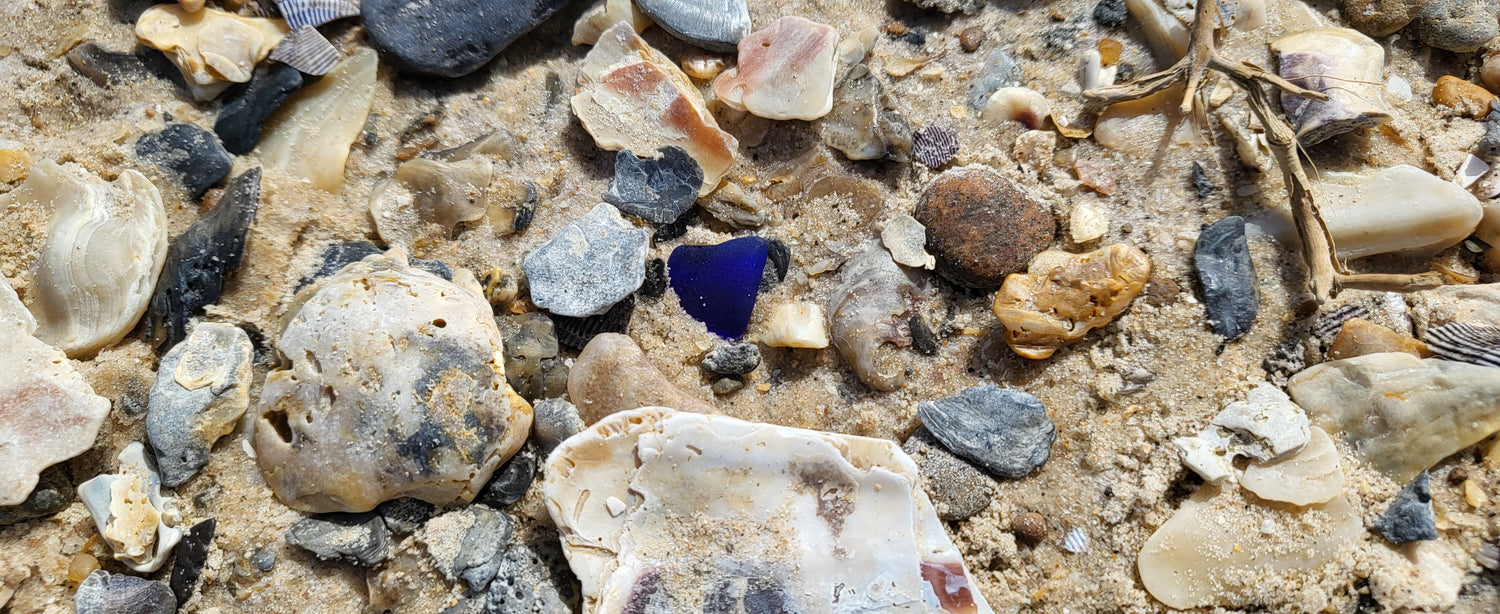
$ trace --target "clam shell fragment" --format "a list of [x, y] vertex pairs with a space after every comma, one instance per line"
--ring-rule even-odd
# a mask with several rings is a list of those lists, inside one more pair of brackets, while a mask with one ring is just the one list
[[890, 254], [879, 243], [871, 241], [846, 263], [840, 273], [840, 284], [831, 296], [829, 306], [830, 331], [833, 345], [859, 378], [867, 385], [879, 391], [891, 391], [903, 387], [906, 382], [907, 355], [899, 349], [910, 344], [910, 335], [906, 323], [916, 289], [910, 277], [893, 260]]
[[793, 16], [779, 18], [767, 28], [750, 33], [739, 42], [738, 65], [725, 71], [714, 80], [713, 89], [717, 98], [733, 109], [745, 111], [759, 117], [780, 120], [792, 119], [815, 120], [829, 113], [832, 108], [837, 64], [838, 30], [828, 25]]
[[585, 613], [596, 614], [634, 612], [838, 612], [907, 611], [989, 613], [990, 609], [918, 483], [917, 466], [894, 442], [740, 421], [736, 419], [649, 407], [615, 414], [563, 442], [548, 459], [542, 490], [550, 515], [559, 528], [569, 563], [583, 585]]
[[183, 522], [174, 499], [160, 495], [161, 482], [154, 466], [146, 456], [144, 445], [133, 441], [119, 455], [119, 473], [100, 475], [79, 485], [78, 494], [93, 518], [100, 534], [113, 551], [115, 558], [136, 572], [154, 572], [163, 565], [180, 539], [182, 532], [177, 526]]
[[1345, 28], [1316, 28], [1279, 37], [1270, 43], [1272, 52], [1278, 57], [1280, 76], [1299, 86], [1328, 95], [1328, 100], [1310, 100], [1287, 93], [1282, 93], [1282, 104], [1300, 142], [1311, 145], [1342, 133], [1387, 122], [1393, 118], [1382, 103], [1384, 51], [1381, 46], [1357, 31]]
[[334, 194], [340, 192], [344, 182], [344, 169], [351, 145], [364, 128], [374, 97], [378, 60], [375, 50], [362, 47], [340, 62], [320, 80], [303, 88], [286, 101], [268, 126], [260, 146], [260, 156], [265, 165], [307, 180], [315, 187]]
[[177, 5], [156, 5], [142, 13], [136, 23], [135, 35], [144, 43], [165, 53], [178, 67], [198, 99], [211, 99], [231, 83], [244, 83], [249, 81], [256, 64], [264, 60], [290, 31], [282, 20], [240, 16], [210, 7], [191, 13]]

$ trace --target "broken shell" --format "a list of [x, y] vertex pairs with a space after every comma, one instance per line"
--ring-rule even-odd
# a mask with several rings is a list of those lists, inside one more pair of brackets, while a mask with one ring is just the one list
[[724, 58], [718, 56], [703, 54], [690, 54], [683, 58], [681, 65], [682, 70], [693, 79], [705, 81], [712, 79], [722, 72], [726, 67], [726, 62]]
[[613, 414], [646, 406], [663, 406], [688, 412], [713, 413], [712, 407], [682, 392], [651, 364], [634, 340], [623, 334], [609, 332], [596, 335], [583, 349], [573, 364], [567, 382], [569, 395], [585, 424], [593, 424]]
[[1264, 463], [1253, 463], [1247, 467], [1240, 481], [1242, 486], [1263, 499], [1285, 502], [1303, 506], [1326, 503], [1340, 495], [1345, 481], [1340, 465], [1340, 457], [1337, 449], [1326, 432], [1315, 426], [1309, 428], [1308, 443], [1300, 452], [1283, 460]]
[[824, 143], [840, 151], [850, 160], [868, 160], [886, 157], [903, 160], [912, 149], [912, 133], [906, 118], [891, 107], [885, 91], [878, 79], [863, 64], [853, 67], [848, 77], [841, 81], [833, 94], [835, 103], [830, 113], [821, 118], [817, 124], [820, 136]]
[[202, 100], [211, 99], [231, 83], [244, 83], [250, 80], [255, 65], [264, 60], [289, 32], [285, 23], [280, 20], [241, 16], [211, 8], [191, 13], [176, 5], [156, 5], [142, 13], [136, 23], [135, 34], [144, 43], [167, 54], [179, 68], [196, 97]]
[[599, 147], [612, 151], [628, 149], [639, 152], [653, 152], [670, 145], [682, 147], [699, 163], [704, 173], [704, 183], [699, 192], [700, 197], [714, 190], [734, 163], [739, 144], [733, 136], [719, 128], [697, 88], [672, 61], [650, 46], [626, 23], [618, 23], [606, 30], [585, 58], [580, 72], [578, 93], [571, 98], [571, 108]]
[[1165, 148], [1187, 146], [1200, 142], [1198, 115], [1183, 117], [1179, 109], [1183, 96], [1183, 86], [1174, 86], [1143, 98], [1112, 104], [1100, 113], [1094, 132], [1094, 140], [1104, 147], [1140, 157], [1155, 157]]
[[84, 178], [50, 161], [42, 161], [20, 187], [0, 197], [0, 211], [24, 202], [52, 211], [47, 228], [48, 243], [39, 257], [35, 298], [30, 307], [38, 325], [36, 336], [73, 357], [88, 356], [119, 341], [133, 328], [145, 310], [165, 260], [167, 219], [158, 190], [142, 174], [126, 169], [112, 184], [93, 177]]
[[295, 29], [305, 26], [314, 27], [340, 19], [357, 16], [361, 13], [358, 0], [276, 0], [277, 6], [288, 24]]
[[332, 70], [344, 57], [325, 37], [312, 26], [302, 25], [291, 31], [269, 55], [269, 59], [280, 62], [308, 75], [323, 76]]
[[909, 215], [902, 214], [887, 222], [881, 233], [882, 243], [890, 253], [895, 262], [909, 267], [931, 269], [935, 268], [935, 257], [925, 252], [926, 238], [926, 227]]
[[22, 504], [37, 486], [40, 471], [82, 453], [91, 447], [111, 407], [110, 401], [97, 395], [62, 352], [35, 338], [36, 323], [5, 279], [0, 276], [0, 361], [7, 367], [0, 371], [0, 507]]
[[1231, 403], [1212, 420], [1209, 426], [1196, 436], [1176, 438], [1173, 443], [1184, 463], [1208, 482], [1221, 484], [1236, 474], [1233, 462], [1236, 456], [1246, 456], [1262, 462], [1282, 459], [1302, 449], [1309, 440], [1309, 421], [1302, 409], [1277, 387], [1263, 382], [1252, 390], [1245, 400]]
[[306, 297], [276, 344], [284, 363], [268, 374], [259, 400], [252, 439], [261, 472], [277, 497], [291, 507], [310, 512], [369, 511], [382, 501], [407, 496], [442, 505], [470, 502], [498, 467], [524, 444], [531, 422], [531, 407], [511, 390], [504, 376], [501, 337], [485, 299], [428, 273], [409, 267], [405, 253], [395, 248], [383, 255], [373, 255], [305, 288], [298, 298]]
[[1149, 44], [1158, 56], [1175, 60], [1186, 55], [1190, 40], [1188, 29], [1181, 20], [1165, 8], [1156, 0], [1124, 0], [1127, 11], [1140, 24]]
[[1465, 323], [1453, 322], [1429, 329], [1426, 338], [1433, 352], [1446, 359], [1493, 367], [1500, 367], [1500, 327], [1490, 326], [1476, 326]]
[[136, 572], [154, 572], [162, 566], [181, 537], [182, 531], [176, 526], [183, 522], [174, 499], [160, 495], [161, 482], [154, 467], [146, 456], [143, 444], [133, 441], [119, 454], [119, 474], [102, 474], [79, 485], [78, 494], [93, 518], [100, 534], [113, 551], [115, 558]]
[[[493, 166], [489, 160], [481, 158], [450, 162], [421, 158], [417, 158], [401, 164], [391, 178], [375, 187], [369, 201], [369, 210], [381, 239], [391, 246], [409, 249], [421, 237], [434, 233], [447, 240], [460, 224], [484, 219], [489, 207], [488, 189], [493, 177]], [[424, 232], [429, 224], [437, 226], [435, 233]]]
[[891, 391], [903, 387], [906, 382], [907, 355], [897, 349], [911, 344], [906, 322], [915, 288], [911, 279], [892, 259], [889, 253], [877, 243], [869, 242], [844, 265], [840, 273], [841, 282], [829, 299], [830, 327], [834, 347], [865, 384], [878, 391]]
[[663, 408], [644, 408], [617, 414], [565, 441], [548, 459], [542, 491], [551, 517], [559, 528], [570, 566], [582, 583], [586, 614], [652, 611], [719, 612], [931, 611], [988, 614], [992, 612], [919, 485], [917, 465], [891, 441], [746, 422], [731, 418], [676, 412]]
[[1327, 101], [1311, 100], [1286, 93], [1282, 93], [1282, 104], [1301, 144], [1311, 145], [1343, 133], [1388, 122], [1392, 117], [1382, 104], [1384, 51], [1381, 46], [1357, 31], [1345, 28], [1316, 28], [1278, 37], [1270, 43], [1271, 50], [1278, 58], [1280, 76], [1301, 87], [1328, 95]]
[[770, 347], [779, 347], [813, 349], [827, 348], [829, 344], [829, 336], [827, 320], [822, 307], [816, 304], [803, 302], [779, 304], [773, 311], [757, 340]]
[[344, 170], [351, 145], [363, 130], [373, 101], [378, 64], [377, 54], [373, 49], [361, 47], [338, 64], [321, 79], [303, 88], [286, 100], [266, 128], [260, 146], [260, 158], [265, 165], [307, 180], [315, 187], [333, 193], [341, 192], [344, 181]]
[[663, 29], [675, 37], [696, 46], [719, 52], [735, 52], [737, 44], [751, 31], [751, 19], [747, 0], [635, 0], [639, 10], [647, 15]]
[[1019, 87], [1004, 87], [997, 90], [989, 97], [982, 114], [984, 120], [993, 124], [1012, 121], [1019, 122], [1028, 129], [1035, 130], [1042, 127], [1050, 113], [1050, 104], [1042, 94], [1029, 88]]
[[20, 142], [0, 138], [0, 183], [9, 183], [22, 180], [28, 176], [33, 164], [32, 156]]
[[[115, 574], [99, 569], [95, 569], [82, 580], [74, 597], [75, 614], [176, 614], [178, 604], [177, 599], [167, 582], [153, 581], [123, 573]], [[203, 0], [197, 0], [200, 6]]]
[[832, 108], [837, 62], [838, 31], [831, 26], [794, 16], [786, 16], [777, 20], [767, 27], [744, 36], [739, 42], [738, 64], [715, 79], [712, 87], [717, 98], [735, 110], [747, 111], [755, 116], [778, 120], [796, 119], [815, 120], [829, 113]]
[[161, 360], [155, 384], [151, 390], [146, 425], [148, 440], [155, 452], [164, 484], [172, 488], [185, 482], [207, 464], [212, 446], [221, 437], [231, 431], [248, 406], [253, 348], [247, 334], [238, 327], [214, 322], [202, 322], [195, 326], [186, 340], [170, 350]]
[[594, 45], [607, 29], [618, 23], [627, 23], [635, 33], [643, 32], [654, 23], [647, 15], [639, 11], [632, 0], [606, 0], [583, 14], [575, 23], [571, 41], [575, 45]]
[[993, 311], [1005, 328], [1005, 340], [1016, 353], [1030, 359], [1047, 359], [1059, 348], [1082, 338], [1091, 330], [1104, 326], [1125, 310], [1142, 289], [1150, 274], [1151, 262], [1141, 250], [1125, 244], [1116, 244], [1085, 254], [1072, 254], [1056, 250], [1044, 251], [1032, 259], [1027, 273], [1009, 275], [994, 299]]

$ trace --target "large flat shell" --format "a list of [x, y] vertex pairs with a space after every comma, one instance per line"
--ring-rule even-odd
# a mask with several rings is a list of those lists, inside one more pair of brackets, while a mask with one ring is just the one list
[[344, 181], [344, 170], [351, 145], [363, 129], [373, 101], [378, 64], [376, 51], [368, 48], [360, 48], [337, 65], [319, 81], [302, 89], [285, 102], [266, 130], [268, 134], [260, 144], [260, 158], [265, 165], [308, 180], [315, 187], [333, 193], [341, 192]]
[[542, 491], [552, 518], [557, 524], [570, 565], [581, 581], [588, 613], [781, 611], [803, 612], [937, 611], [991, 613], [921, 488], [915, 463], [892, 442], [791, 428], [651, 407], [616, 413], [563, 442], [548, 459]]
[[1328, 95], [1328, 100], [1313, 100], [1282, 93], [1282, 104], [1300, 142], [1310, 145], [1349, 131], [1390, 121], [1391, 116], [1382, 103], [1384, 48], [1356, 30], [1345, 28], [1313, 28], [1277, 38], [1270, 43], [1271, 50], [1278, 58], [1280, 76], [1297, 85]]

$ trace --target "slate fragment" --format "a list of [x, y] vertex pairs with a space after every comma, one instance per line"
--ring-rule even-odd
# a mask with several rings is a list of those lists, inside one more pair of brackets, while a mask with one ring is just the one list
[[918, 412], [923, 425], [949, 450], [1000, 477], [1021, 478], [1041, 467], [1049, 459], [1051, 446], [1057, 435], [1057, 430], [1039, 399], [1027, 393], [988, 385], [970, 387], [951, 397], [919, 403]]
[[213, 134], [193, 124], [177, 123], [166, 126], [162, 131], [145, 135], [138, 139], [135, 146], [136, 155], [143, 161], [155, 166], [167, 177], [177, 180], [191, 199], [198, 200], [212, 186], [218, 183], [232, 171], [233, 159]]
[[290, 66], [276, 62], [267, 62], [256, 68], [249, 82], [235, 87], [226, 92], [214, 130], [224, 142], [224, 148], [235, 154], [244, 155], [253, 150], [258, 143], [265, 123], [289, 96], [301, 88], [304, 82], [302, 74]]
[[1204, 303], [1210, 328], [1228, 342], [1238, 339], [1251, 330], [1258, 313], [1258, 296], [1254, 266], [1249, 252], [1244, 219], [1239, 216], [1228, 216], [1207, 227], [1201, 232], [1194, 249], [1194, 265], [1203, 290]]

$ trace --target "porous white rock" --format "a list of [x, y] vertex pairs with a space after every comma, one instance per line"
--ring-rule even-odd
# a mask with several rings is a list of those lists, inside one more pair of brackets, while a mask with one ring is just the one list
[[797, 119], [814, 120], [828, 114], [832, 107], [837, 68], [838, 30], [831, 26], [795, 16], [785, 16], [741, 39], [738, 46], [738, 64], [718, 76], [713, 83], [713, 90], [718, 99], [735, 110], [746, 111], [758, 117], [779, 120]]
[[1433, 253], [1456, 244], [1474, 232], [1484, 213], [1477, 198], [1459, 186], [1412, 166], [1399, 165], [1368, 173], [1324, 172], [1316, 187], [1323, 216], [1341, 258], [1355, 258], [1384, 253], [1408, 251]]
[[265, 165], [307, 180], [315, 187], [328, 192], [339, 193], [343, 186], [345, 165], [352, 144], [364, 128], [374, 98], [378, 64], [377, 53], [372, 49], [361, 46], [316, 82], [303, 88], [285, 101], [265, 129], [265, 136], [259, 145], [260, 157]]
[[774, 309], [758, 337], [758, 341], [770, 347], [779, 347], [813, 349], [827, 348], [830, 342], [826, 315], [822, 307], [813, 303], [801, 302], [782, 303]]
[[1340, 466], [1340, 456], [1331, 438], [1319, 427], [1310, 427], [1310, 440], [1298, 453], [1282, 460], [1249, 464], [1239, 482], [1243, 487], [1263, 499], [1285, 502], [1303, 506], [1325, 503], [1340, 495], [1344, 484], [1344, 476]]
[[614, 414], [562, 443], [548, 458], [542, 492], [572, 568], [582, 584], [585, 613], [602, 614], [649, 611], [773, 611], [796, 612], [935, 611], [987, 614], [992, 612], [918, 483], [918, 467], [894, 442], [740, 421], [736, 419], [649, 407]]
[[173, 498], [161, 496], [161, 484], [155, 468], [146, 457], [143, 444], [133, 441], [119, 454], [119, 474], [100, 474], [77, 487], [79, 497], [88, 509], [100, 534], [113, 551], [113, 556], [136, 572], [154, 572], [164, 564], [181, 537], [182, 517]]
[[1263, 383], [1251, 390], [1246, 400], [1231, 403], [1214, 418], [1209, 426], [1197, 436], [1177, 438], [1173, 442], [1185, 464], [1210, 482], [1218, 484], [1236, 475], [1232, 462], [1236, 456], [1247, 456], [1262, 462], [1281, 459], [1300, 450], [1309, 440], [1309, 421], [1303, 410], [1278, 388], [1270, 384]]
[[163, 52], [177, 65], [195, 96], [201, 100], [211, 99], [231, 84], [249, 82], [256, 65], [265, 59], [290, 31], [283, 20], [243, 16], [212, 8], [191, 12], [180, 6], [163, 4], [146, 9], [137, 20], [134, 33], [144, 43]]
[[882, 243], [890, 253], [895, 262], [909, 267], [931, 269], [935, 267], [935, 257], [925, 251], [926, 228], [911, 216], [903, 214], [888, 221], [881, 232]]

